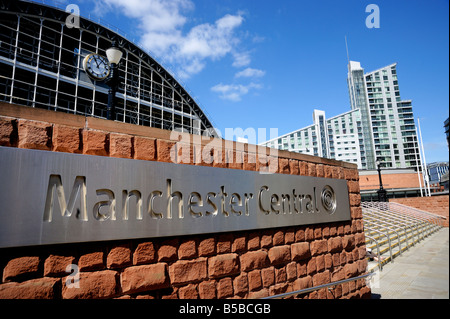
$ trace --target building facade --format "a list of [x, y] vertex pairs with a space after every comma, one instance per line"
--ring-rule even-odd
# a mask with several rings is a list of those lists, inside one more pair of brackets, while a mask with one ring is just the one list
[[376, 169], [376, 162], [380, 161], [383, 168], [417, 168], [421, 165], [417, 134], [414, 119], [411, 100], [401, 100], [395, 63], [365, 74], [360, 62], [350, 61], [348, 67], [348, 75], [347, 80], [349, 92], [351, 111], [326, 119], [324, 111], [314, 110], [313, 116], [314, 124], [263, 143], [266, 146], [350, 162], [358, 165], [359, 169]]
[[[106, 118], [108, 98], [108, 87], [105, 83], [109, 68], [104, 53], [114, 40], [122, 49], [123, 55], [119, 65], [119, 83], [116, 100], [116, 121], [171, 130], [178, 130], [195, 134], [215, 135], [215, 130], [205, 113], [183, 87], [169, 72], [147, 53], [122, 36], [108, 28], [92, 21], [57, 8], [31, 2], [0, 0], [0, 101], [75, 114], [102, 118]], [[103, 78], [96, 77], [89, 73], [89, 59], [91, 55], [95, 57], [98, 66], [99, 61], [106, 61], [102, 69], [105, 73]]]

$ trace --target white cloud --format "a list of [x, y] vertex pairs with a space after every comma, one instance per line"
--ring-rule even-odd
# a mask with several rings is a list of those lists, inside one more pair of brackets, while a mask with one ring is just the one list
[[247, 52], [233, 52], [234, 61], [232, 65], [232, 66], [237, 67], [243, 67], [249, 65], [251, 61], [250, 54]]
[[[227, 14], [213, 23], [205, 23], [194, 26], [189, 30], [183, 30], [188, 20], [187, 13], [195, 8], [192, 0], [103, 0], [96, 3], [96, 12], [107, 10], [111, 11], [120, 10], [124, 15], [136, 19], [141, 33], [139, 45], [156, 55], [155, 58], [161, 58], [175, 66], [180, 76], [186, 78], [201, 71], [205, 66], [208, 60], [218, 60], [231, 53], [236, 61], [242, 54], [236, 52], [236, 47], [240, 40], [236, 33], [236, 29], [242, 25], [244, 19], [241, 13], [234, 15]], [[247, 65], [249, 61], [248, 56], [246, 61], [240, 61], [239, 66]]]
[[240, 77], [261, 77], [265, 75], [265, 71], [257, 69], [249, 68], [247, 68], [243, 70], [237, 73], [236, 73], [235, 77], [239, 78]]
[[220, 98], [236, 102], [241, 100], [241, 96], [248, 94], [251, 89], [261, 89], [262, 85], [255, 83], [251, 83], [247, 85], [235, 84], [223, 84], [221, 83], [211, 88], [212, 91], [220, 94], [219, 96]]

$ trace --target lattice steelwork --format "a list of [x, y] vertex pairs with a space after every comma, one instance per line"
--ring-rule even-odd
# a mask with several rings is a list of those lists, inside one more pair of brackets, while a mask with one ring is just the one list
[[81, 17], [79, 27], [69, 28], [65, 21], [69, 13], [55, 7], [22, 1], [0, 1], [0, 101], [70, 113], [106, 118], [106, 109], [108, 97], [108, 88], [103, 81], [95, 81], [86, 74], [83, 67], [83, 60], [86, 55], [94, 53], [106, 56], [105, 50], [115, 41], [123, 48], [124, 53], [119, 68], [120, 81], [116, 101], [116, 120], [123, 122], [172, 130], [176, 129], [194, 134], [217, 135], [211, 122], [193, 99], [179, 83], [157, 62], [150, 55], [122, 36], [106, 27]]

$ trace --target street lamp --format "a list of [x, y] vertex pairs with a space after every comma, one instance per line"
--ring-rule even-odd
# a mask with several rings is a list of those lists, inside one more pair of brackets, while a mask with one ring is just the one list
[[106, 55], [108, 59], [111, 66], [111, 71], [109, 77], [104, 81], [110, 87], [108, 93], [107, 118], [108, 120], [115, 119], [115, 97], [118, 85], [118, 65], [122, 57], [123, 52], [117, 45], [115, 41], [113, 41], [110, 48], [106, 49]]
[[387, 193], [385, 189], [383, 188], [381, 174], [381, 163], [378, 159], [376, 162], [378, 172], [379, 180], [380, 187], [378, 191], [377, 190], [378, 196], [378, 201], [381, 202], [388, 202]]

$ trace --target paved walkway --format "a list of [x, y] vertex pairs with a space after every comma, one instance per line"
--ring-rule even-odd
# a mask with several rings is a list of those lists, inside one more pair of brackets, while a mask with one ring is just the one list
[[428, 237], [406, 251], [400, 256], [394, 259], [394, 261], [384, 265], [381, 272], [377, 271], [371, 283], [373, 299], [449, 299], [449, 228], [446, 227]]

